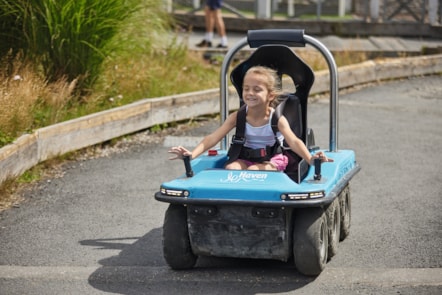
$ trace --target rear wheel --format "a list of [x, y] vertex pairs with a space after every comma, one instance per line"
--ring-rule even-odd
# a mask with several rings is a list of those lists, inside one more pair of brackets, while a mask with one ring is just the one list
[[338, 247], [340, 239], [341, 223], [341, 219], [339, 199], [337, 197], [329, 206], [326, 211], [328, 230], [328, 259], [330, 259], [337, 254]]
[[321, 208], [306, 208], [297, 212], [295, 219], [293, 241], [293, 249], [295, 265], [299, 272], [306, 275], [319, 275], [324, 268], [327, 261], [328, 243], [328, 235], [327, 220], [326, 216]]
[[196, 264], [197, 256], [192, 251], [188, 232], [187, 219], [187, 210], [183, 205], [170, 204], [166, 212], [163, 227], [163, 255], [168, 265], [173, 269], [186, 269], [191, 268]]
[[341, 226], [340, 239], [341, 241], [345, 239], [349, 234], [350, 233], [351, 219], [351, 203], [350, 188], [348, 185], [341, 193], [339, 196], [340, 207], [341, 213]]

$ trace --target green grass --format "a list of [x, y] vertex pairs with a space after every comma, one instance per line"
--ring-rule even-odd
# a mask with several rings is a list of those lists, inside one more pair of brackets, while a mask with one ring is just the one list
[[31, 1], [27, 0], [0, 0], [0, 25], [2, 29], [1, 38], [10, 42], [0, 44], [0, 52], [4, 54], [12, 49], [14, 53], [23, 52], [25, 59], [36, 61], [44, 73], [46, 79], [51, 82], [64, 78], [70, 81], [77, 79], [77, 86], [81, 89], [91, 86], [99, 73], [102, 61], [108, 56], [110, 48], [109, 44], [129, 16], [138, 9], [140, 1], [136, 0], [123, 1], [119, 0], [60, 0], [56, 1], [50, 0]]
[[162, 10], [162, 0], [83, 0], [79, 1], [67, 0], [54, 1], [50, 0], [42, 0], [30, 5], [28, 0], [0, 0], [0, 28], [5, 29], [0, 32], [0, 103], [3, 107], [0, 116], [0, 147], [11, 142], [15, 138], [24, 133], [59, 122], [130, 103], [140, 99], [158, 97], [216, 87], [219, 76], [219, 68], [204, 62], [201, 56], [188, 52], [186, 46], [178, 42], [177, 34], [173, 33], [174, 22], [167, 13]]

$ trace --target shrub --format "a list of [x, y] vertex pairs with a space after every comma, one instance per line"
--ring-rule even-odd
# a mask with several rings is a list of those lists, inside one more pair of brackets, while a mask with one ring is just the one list
[[5, 55], [11, 48], [14, 54], [22, 51], [27, 59], [41, 64], [46, 78], [50, 82], [65, 78], [69, 81], [78, 79], [78, 86], [83, 89], [91, 86], [99, 74], [101, 65], [111, 49], [108, 45], [124, 22], [138, 7], [139, 0], [33, 0], [0, 0], [0, 54]]
[[[75, 86], [85, 87], [80, 75], [45, 76], [46, 71], [42, 65], [43, 57], [29, 59], [37, 54], [31, 52], [31, 47], [26, 40], [38, 40], [27, 36], [33, 35], [32, 31], [16, 25], [8, 27], [7, 31], [0, 31], [0, 48], [5, 55], [0, 60], [0, 103], [3, 107], [0, 116], [0, 147], [9, 143], [17, 137], [34, 129], [132, 102], [143, 98], [156, 97], [216, 87], [219, 77], [218, 68], [205, 63], [200, 55], [191, 54], [171, 30], [172, 22], [169, 15], [162, 8], [163, 0], [131, 0], [134, 8], [132, 13], [119, 24], [119, 30], [108, 41], [102, 52], [107, 52], [101, 64], [96, 66], [97, 75], [87, 90], [80, 93], [74, 90]], [[10, 16], [19, 15], [18, 11], [21, 6], [30, 9], [23, 0], [14, 1], [0, 0], [0, 26], [5, 29], [5, 24], [24, 23]], [[67, 63], [83, 62], [76, 52], [72, 52], [72, 58], [66, 53], [51, 64], [55, 64], [64, 57]], [[66, 0], [52, 1], [52, 5], [64, 5], [71, 2]], [[36, 23], [27, 26], [37, 29]], [[8, 47], [2, 40], [10, 40]], [[93, 71], [86, 67], [85, 72], [89, 73]], [[49, 0], [41, 0], [42, 3], [49, 3]], [[35, 9], [42, 5], [33, 4]], [[43, 34], [44, 30], [40, 30], [38, 34]], [[78, 1], [84, 3], [90, 0]], [[45, 58], [53, 56], [48, 54]]]

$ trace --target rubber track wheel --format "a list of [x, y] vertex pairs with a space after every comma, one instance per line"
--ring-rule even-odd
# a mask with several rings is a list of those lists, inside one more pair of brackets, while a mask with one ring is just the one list
[[197, 257], [192, 251], [189, 237], [187, 221], [187, 211], [185, 206], [174, 204], [170, 204], [165, 214], [163, 229], [163, 254], [167, 263], [171, 268], [176, 270], [193, 268], [196, 263]]
[[350, 188], [348, 185], [341, 193], [339, 196], [341, 215], [341, 225], [340, 240], [342, 241], [348, 236], [350, 232], [351, 220], [351, 201]]
[[340, 203], [338, 198], [336, 198], [329, 206], [326, 211], [327, 220], [328, 228], [328, 259], [330, 259], [337, 254], [340, 239], [341, 225]]
[[293, 239], [293, 250], [295, 265], [298, 271], [305, 275], [319, 275], [322, 271], [327, 263], [328, 245], [328, 232], [326, 216], [322, 208], [305, 208], [296, 212]]

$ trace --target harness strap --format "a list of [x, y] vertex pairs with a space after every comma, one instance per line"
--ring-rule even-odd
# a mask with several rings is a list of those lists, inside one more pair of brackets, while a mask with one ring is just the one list
[[245, 142], [245, 137], [246, 109], [246, 105], [244, 105], [238, 110], [237, 114], [236, 127], [235, 135], [232, 136], [232, 139], [229, 151], [228, 152], [228, 158], [229, 158], [226, 164], [229, 164], [239, 158], [242, 148]]
[[278, 122], [281, 112], [278, 107], [276, 108], [271, 119], [271, 126], [273, 131], [275, 135], [275, 145], [260, 149], [253, 149], [244, 147], [245, 139], [245, 134], [246, 118], [247, 112], [246, 105], [243, 105], [238, 111], [237, 115], [236, 128], [235, 135], [233, 135], [230, 148], [228, 152], [228, 156], [229, 158], [226, 164], [228, 164], [238, 159], [238, 158], [250, 160], [254, 162], [259, 162], [268, 161], [274, 155], [282, 152], [280, 145], [276, 136], [278, 130], [277, 126]]
[[271, 146], [266, 146], [266, 148], [253, 149], [246, 147], [243, 146], [240, 153], [239, 158], [242, 159], [246, 159], [253, 162], [258, 162], [269, 161], [274, 155], [282, 152], [282, 150], [279, 145], [280, 144], [275, 143], [275, 145]]

